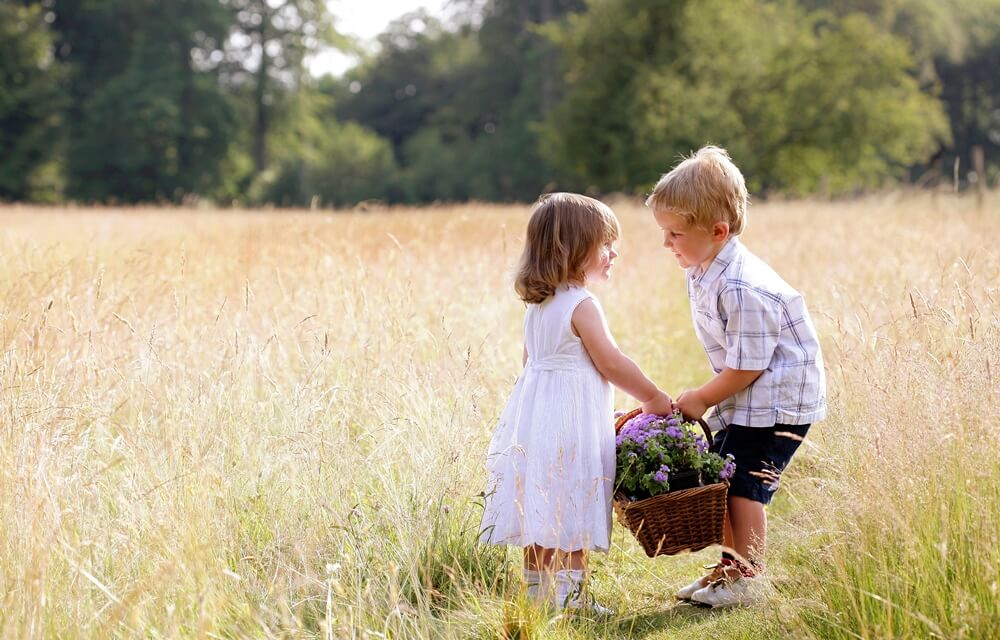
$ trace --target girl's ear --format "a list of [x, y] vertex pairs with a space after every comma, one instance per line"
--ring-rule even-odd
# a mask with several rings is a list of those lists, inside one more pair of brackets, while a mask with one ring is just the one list
[[720, 242], [726, 241], [729, 237], [729, 232], [730, 230], [728, 222], [719, 221], [714, 224], [712, 228], [712, 240]]

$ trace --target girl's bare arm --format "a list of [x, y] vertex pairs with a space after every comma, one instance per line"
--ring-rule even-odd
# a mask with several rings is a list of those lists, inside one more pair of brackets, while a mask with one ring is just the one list
[[641, 402], [645, 412], [667, 414], [671, 409], [671, 402], [669, 396], [655, 385], [628, 356], [622, 353], [612, 336], [603, 315], [593, 300], [587, 299], [577, 306], [572, 317], [572, 325], [575, 332], [580, 338], [596, 368], [610, 382]]

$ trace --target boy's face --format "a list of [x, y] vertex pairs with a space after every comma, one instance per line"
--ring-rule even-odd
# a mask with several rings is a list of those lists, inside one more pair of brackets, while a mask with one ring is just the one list
[[686, 220], [675, 213], [667, 211], [654, 211], [654, 217], [663, 231], [664, 237], [663, 246], [672, 251], [680, 267], [687, 269], [694, 266], [708, 267], [715, 258], [729, 237], [728, 223], [716, 222], [710, 230], [688, 224]]

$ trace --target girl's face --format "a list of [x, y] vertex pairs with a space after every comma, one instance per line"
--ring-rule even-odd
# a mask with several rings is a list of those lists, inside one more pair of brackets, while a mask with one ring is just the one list
[[612, 242], [608, 242], [597, 249], [585, 267], [585, 275], [588, 282], [596, 282], [605, 281], [610, 278], [610, 273], [614, 260], [619, 255]]

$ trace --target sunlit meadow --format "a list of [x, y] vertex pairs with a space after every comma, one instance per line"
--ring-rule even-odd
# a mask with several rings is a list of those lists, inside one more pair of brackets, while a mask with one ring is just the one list
[[[483, 456], [494, 423], [520, 368], [522, 306], [509, 285], [529, 208], [478, 205], [353, 213], [0, 208], [0, 637], [635, 638], [989, 638], [1000, 630], [1000, 469], [996, 427], [1000, 410], [1000, 201], [889, 194], [855, 202], [755, 204], [744, 241], [805, 295], [821, 336], [827, 364], [830, 413], [799, 452], [770, 511], [769, 571], [777, 590], [769, 602], [750, 609], [709, 611], [672, 603], [672, 590], [695, 577], [715, 551], [649, 561], [626, 531], [616, 524], [612, 551], [593, 560], [592, 592], [620, 614], [610, 621], [550, 620], [518, 594], [518, 553], [475, 545], [484, 481]], [[637, 201], [615, 203], [625, 231], [612, 281], [595, 288], [621, 347], [673, 394], [708, 378], [707, 363], [691, 329], [682, 273], [660, 246], [658, 229]], [[620, 409], [634, 402], [619, 394]]]

